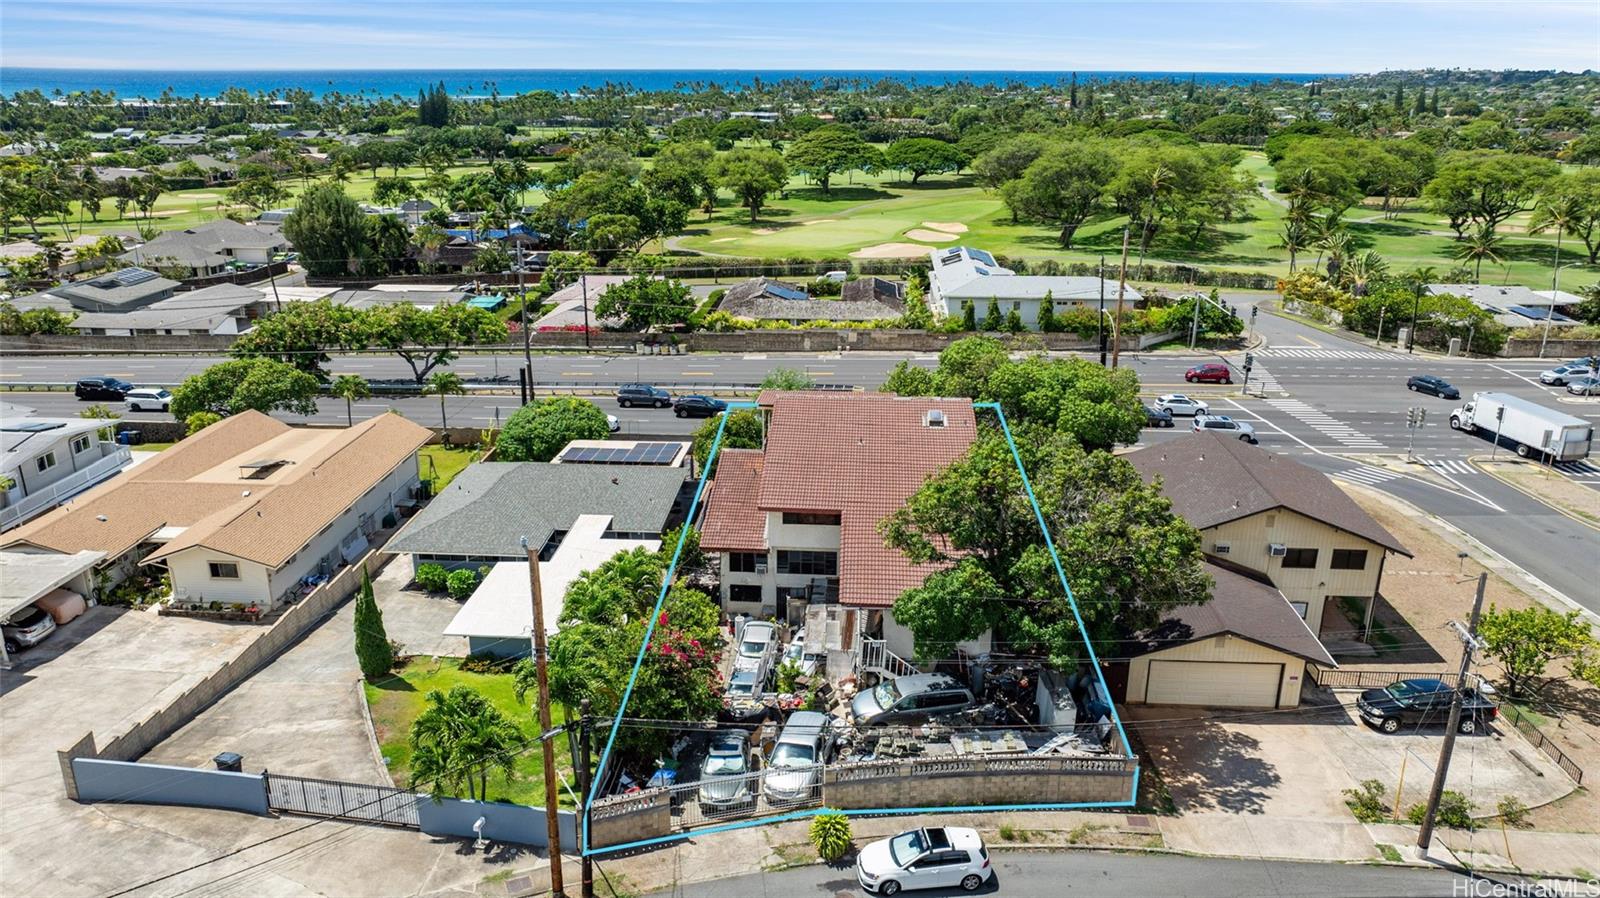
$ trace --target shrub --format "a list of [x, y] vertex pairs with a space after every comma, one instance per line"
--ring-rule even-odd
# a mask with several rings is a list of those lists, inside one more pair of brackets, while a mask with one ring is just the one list
[[1362, 781], [1359, 788], [1343, 790], [1347, 805], [1356, 819], [1363, 823], [1377, 823], [1386, 822], [1389, 818], [1389, 807], [1385, 800], [1387, 790], [1381, 781], [1373, 779]]
[[424, 590], [431, 593], [443, 592], [447, 587], [447, 581], [449, 573], [443, 566], [438, 564], [429, 563], [418, 566], [414, 574], [414, 578], [417, 585]]
[[191, 414], [185, 419], [186, 435], [192, 436], [207, 427], [220, 421], [222, 416], [212, 412], [200, 411]]
[[478, 584], [479, 578], [476, 572], [468, 569], [462, 569], [450, 572], [447, 578], [447, 590], [450, 597], [459, 600], [463, 600], [470, 597]]
[[1529, 825], [1527, 818], [1529, 810], [1527, 806], [1515, 796], [1505, 795], [1497, 804], [1497, 810], [1498, 814], [1506, 824], [1520, 828]]
[[794, 693], [796, 686], [796, 680], [802, 675], [802, 671], [798, 664], [792, 661], [785, 661], [776, 669], [776, 676], [777, 688], [780, 693]]
[[595, 403], [576, 397], [558, 397], [532, 402], [512, 414], [502, 430], [496, 446], [497, 460], [547, 462], [571, 441], [581, 439], [604, 439], [610, 434], [606, 415]]
[[[1472, 831], [1477, 825], [1470, 815], [1475, 806], [1464, 794], [1451, 790], [1444, 790], [1437, 810], [1436, 823], [1441, 826]], [[1414, 825], [1421, 825], [1426, 815], [1426, 805], [1421, 802], [1410, 807], [1407, 812], [1407, 820]]]
[[459, 671], [482, 674], [494, 674], [510, 672], [517, 664], [520, 659], [513, 657], [503, 657], [486, 654], [474, 654], [466, 657], [459, 663]]
[[392, 646], [384, 628], [381, 610], [376, 603], [370, 576], [364, 566], [354, 614], [355, 646], [359, 666], [366, 680], [372, 683], [388, 674], [394, 666], [395, 657]]
[[837, 861], [849, 851], [853, 839], [849, 817], [838, 811], [825, 809], [812, 819], [809, 831], [809, 838], [822, 860], [829, 862]]

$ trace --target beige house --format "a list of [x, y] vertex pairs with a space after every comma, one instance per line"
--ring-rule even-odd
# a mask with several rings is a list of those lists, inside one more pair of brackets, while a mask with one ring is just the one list
[[[1323, 474], [1293, 460], [1221, 435], [1201, 432], [1125, 456], [1147, 480], [1159, 480], [1175, 511], [1199, 530], [1216, 585], [1210, 604], [1176, 611], [1156, 629], [1137, 638], [1131, 650], [1126, 694], [1128, 702], [1255, 707], [1296, 707], [1305, 663], [1335, 666], [1321, 640], [1355, 637], [1368, 627], [1389, 551], [1411, 557], [1407, 549]], [[1350, 622], [1339, 606], [1358, 607], [1365, 621], [1359, 626]]]
[[296, 595], [312, 580], [330, 575], [365, 552], [368, 537], [392, 520], [398, 506], [413, 504], [419, 493], [417, 451], [431, 436], [430, 431], [397, 415], [380, 415], [349, 428], [297, 428], [257, 412], [244, 412], [213, 425], [119, 477], [4, 535], [5, 550], [69, 554], [85, 550], [104, 552], [103, 576], [116, 583], [141, 566], [162, 564], [171, 572], [174, 602], [253, 603], [268, 608]]

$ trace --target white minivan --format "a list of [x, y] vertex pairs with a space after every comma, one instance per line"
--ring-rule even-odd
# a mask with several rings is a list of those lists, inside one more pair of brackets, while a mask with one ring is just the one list
[[172, 395], [167, 389], [155, 387], [139, 387], [127, 392], [124, 397], [125, 405], [129, 411], [168, 411]]

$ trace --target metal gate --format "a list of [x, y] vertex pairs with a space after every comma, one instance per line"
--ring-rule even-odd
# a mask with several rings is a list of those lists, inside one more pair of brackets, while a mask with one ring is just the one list
[[365, 822], [420, 828], [417, 803], [425, 797], [414, 792], [394, 787], [324, 780], [269, 773], [265, 774], [268, 803], [272, 809], [295, 814], [346, 819]]

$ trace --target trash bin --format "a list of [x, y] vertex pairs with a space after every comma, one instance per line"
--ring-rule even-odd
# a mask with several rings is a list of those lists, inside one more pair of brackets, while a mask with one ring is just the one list
[[242, 772], [242, 755], [232, 752], [223, 752], [214, 757], [214, 763], [217, 769], [223, 771]]
[[125, 430], [117, 433], [117, 443], [125, 445], [142, 445], [145, 441], [142, 431], [130, 430]]

